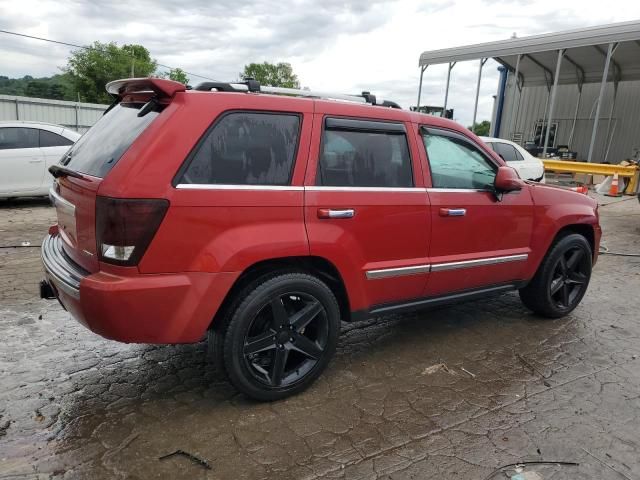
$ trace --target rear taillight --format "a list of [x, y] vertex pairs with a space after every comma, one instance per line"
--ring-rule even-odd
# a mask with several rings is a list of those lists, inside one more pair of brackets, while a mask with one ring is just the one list
[[113, 264], [127, 266], [137, 265], [155, 234], [169, 206], [169, 201], [162, 199], [122, 199], [97, 196], [96, 201], [96, 231], [97, 251], [100, 260]]

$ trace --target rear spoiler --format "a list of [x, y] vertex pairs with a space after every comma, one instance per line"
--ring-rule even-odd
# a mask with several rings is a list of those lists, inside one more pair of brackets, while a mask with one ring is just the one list
[[187, 87], [183, 84], [172, 80], [148, 77], [150, 78], [134, 78], [117, 80], [110, 82], [105, 86], [108, 93], [115, 95], [121, 98], [128, 94], [139, 93], [154, 93], [159, 97], [173, 97], [174, 93], [185, 91]]

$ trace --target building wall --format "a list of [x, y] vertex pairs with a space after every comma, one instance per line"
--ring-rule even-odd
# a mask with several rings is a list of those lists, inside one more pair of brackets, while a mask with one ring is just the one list
[[[610, 115], [614, 89], [613, 82], [608, 83], [605, 90], [592, 162], [605, 162], [605, 157], [609, 163], [616, 163], [633, 155], [635, 149], [640, 149], [640, 81], [625, 81], [619, 83], [613, 115]], [[499, 136], [505, 138], [513, 137], [509, 131], [522, 133], [523, 141], [532, 140], [535, 122], [543, 119], [547, 105], [548, 92], [546, 86], [526, 86], [526, 82], [521, 94], [516, 92], [515, 109], [517, 113], [515, 128], [509, 129], [511, 124], [513, 76], [509, 76], [507, 85], [502, 125]], [[576, 151], [578, 160], [587, 160], [600, 83], [583, 84], [583, 91], [578, 110], [573, 139], [569, 149]], [[556, 145], [568, 145], [578, 97], [578, 85], [559, 85], [554, 109], [553, 120], [558, 122], [558, 127]], [[606, 157], [606, 145], [610, 143], [609, 152]]]
[[100, 104], [83, 103], [6, 95], [0, 95], [0, 121], [19, 120], [35, 121], [63, 125], [82, 133], [89, 129], [102, 115], [104, 111], [108, 106]]

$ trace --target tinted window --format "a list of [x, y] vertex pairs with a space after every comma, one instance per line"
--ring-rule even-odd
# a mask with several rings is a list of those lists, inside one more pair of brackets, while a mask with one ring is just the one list
[[423, 135], [423, 139], [428, 156], [431, 172], [433, 187], [438, 188], [471, 189], [491, 189], [494, 183], [496, 167], [475, 147], [470, 143], [457, 137], [430, 133]]
[[38, 130], [31, 128], [22, 128], [6, 127], [4, 128], [0, 128], [0, 149], [11, 149], [34, 148], [38, 148]]
[[524, 158], [520, 155], [518, 159], [518, 154], [515, 148], [511, 145], [504, 143], [496, 142], [493, 147], [494, 151], [500, 155], [505, 161], [509, 162], [521, 160]]
[[218, 121], [198, 146], [182, 178], [181, 183], [204, 184], [263, 185], [285, 185], [289, 184], [299, 136], [300, 116], [292, 114], [278, 114], [238, 112], [228, 114]]
[[143, 104], [118, 104], [99, 119], [97, 123], [75, 143], [61, 163], [79, 172], [98, 177], [103, 177], [109, 172], [135, 140], [154, 119], [158, 116], [159, 112], [152, 110], [139, 118], [138, 114]]
[[46, 130], [39, 130], [39, 143], [40, 147], [47, 147], [68, 146], [73, 144], [74, 142], [62, 136]]
[[413, 181], [411, 163], [405, 134], [395, 133], [336, 130], [326, 130], [324, 134], [319, 165], [318, 180], [318, 185], [331, 186], [380, 187], [413, 187]]

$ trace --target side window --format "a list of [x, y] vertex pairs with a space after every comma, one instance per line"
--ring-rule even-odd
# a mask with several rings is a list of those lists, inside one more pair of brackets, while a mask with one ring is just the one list
[[39, 130], [39, 143], [40, 147], [47, 147], [68, 146], [73, 144], [74, 142], [58, 134], [45, 130]]
[[497, 167], [490, 161], [472, 144], [456, 136], [444, 135], [431, 130], [427, 133], [423, 131], [422, 136], [429, 160], [433, 187], [437, 188], [470, 189], [484, 190], [493, 188]]
[[279, 114], [251, 112], [236, 112], [227, 114], [220, 119], [197, 146], [179, 183], [206, 184], [261, 185], [289, 185], [298, 143], [301, 117], [295, 114]]
[[323, 134], [322, 146], [316, 184], [324, 186], [381, 187], [413, 187], [413, 177], [410, 158], [406, 136], [405, 132], [363, 131], [357, 131], [338, 128], [334, 129], [326, 129]]
[[516, 149], [511, 145], [505, 143], [497, 142], [494, 145], [494, 151], [500, 155], [505, 161], [509, 162], [521, 160], [523, 159], [521, 155], [519, 159], [518, 157]]
[[9, 149], [38, 148], [39, 144], [38, 135], [38, 130], [30, 128], [4, 127], [6, 128], [0, 128], [0, 150]]

